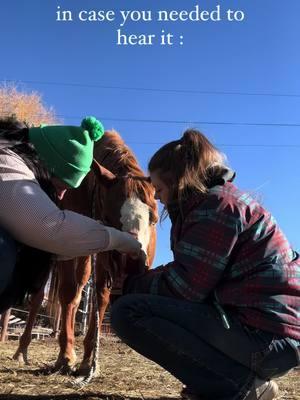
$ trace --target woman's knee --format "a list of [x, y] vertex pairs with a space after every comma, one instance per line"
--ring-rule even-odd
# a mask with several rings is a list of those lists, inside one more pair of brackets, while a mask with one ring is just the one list
[[146, 295], [134, 294], [128, 294], [121, 297], [117, 300], [114, 303], [111, 310], [111, 325], [116, 334], [121, 337], [126, 337], [131, 330], [133, 326], [141, 317], [145, 316], [147, 311], [143, 300]]
[[130, 300], [131, 296], [129, 293], [129, 295], [125, 295], [116, 300], [113, 305], [111, 311], [111, 325], [114, 331], [119, 335], [122, 333], [124, 324], [125, 325], [127, 325], [128, 311], [130, 308], [131, 298]]

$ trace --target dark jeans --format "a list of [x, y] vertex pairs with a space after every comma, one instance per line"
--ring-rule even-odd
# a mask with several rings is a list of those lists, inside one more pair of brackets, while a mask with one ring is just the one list
[[12, 237], [4, 230], [0, 226], [0, 295], [8, 285], [12, 278], [13, 273], [16, 263], [17, 247], [16, 243]]
[[225, 329], [219, 314], [215, 307], [207, 304], [195, 303], [166, 297], [143, 294], [128, 294], [117, 300], [112, 308], [111, 320], [113, 329], [127, 344], [141, 354], [157, 363], [167, 370], [183, 383], [191, 390], [204, 398], [218, 400], [232, 400], [243, 399], [257, 376], [263, 379], [268, 379], [282, 375], [299, 364], [299, 342], [281, 337], [242, 325], [237, 319], [229, 316], [230, 329]]

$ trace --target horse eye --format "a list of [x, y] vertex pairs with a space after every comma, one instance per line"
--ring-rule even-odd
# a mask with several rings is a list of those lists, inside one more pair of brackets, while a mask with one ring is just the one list
[[154, 215], [153, 211], [149, 210], [149, 220], [151, 225], [155, 226], [157, 221], [156, 220], [155, 213]]

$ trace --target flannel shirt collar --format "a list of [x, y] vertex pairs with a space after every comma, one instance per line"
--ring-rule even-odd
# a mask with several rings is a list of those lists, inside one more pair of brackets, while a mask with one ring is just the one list
[[[173, 202], [169, 203], [167, 207], [168, 213], [172, 223], [174, 223], [179, 215], [184, 217], [190, 210], [200, 203], [206, 199], [207, 195], [202, 193], [195, 192], [191, 192], [186, 199], [182, 201], [180, 206], [178, 201]], [[232, 182], [237, 174], [234, 171], [228, 168], [223, 168], [219, 173], [213, 176], [209, 177], [207, 184], [208, 189], [215, 187], [213, 186], [223, 185], [227, 182]]]

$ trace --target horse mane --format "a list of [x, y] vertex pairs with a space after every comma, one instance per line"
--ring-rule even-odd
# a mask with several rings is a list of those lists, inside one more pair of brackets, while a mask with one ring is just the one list
[[119, 133], [114, 130], [110, 130], [105, 132], [102, 138], [95, 145], [94, 152], [94, 156], [99, 163], [116, 175], [119, 179], [125, 179], [125, 189], [127, 195], [136, 195], [151, 208], [151, 221], [155, 223], [158, 221], [157, 205], [154, 196], [154, 189], [150, 182], [147, 180], [142, 170], [139, 166], [136, 158], [132, 151], [124, 142]]

